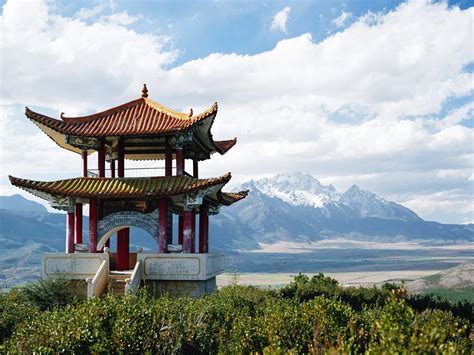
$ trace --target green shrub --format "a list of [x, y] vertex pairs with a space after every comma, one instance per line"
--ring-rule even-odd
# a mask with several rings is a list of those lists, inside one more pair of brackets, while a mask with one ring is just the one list
[[36, 307], [27, 301], [22, 293], [17, 289], [12, 289], [8, 294], [0, 293], [0, 344], [4, 344], [5, 340], [10, 337], [17, 326], [21, 323], [34, 317], [38, 311]]
[[71, 282], [62, 278], [52, 278], [50, 279], [40, 280], [26, 285], [22, 288], [22, 292], [27, 300], [41, 310], [46, 310], [55, 307], [62, 307], [72, 302], [76, 301], [75, 290]]
[[[12, 314], [9, 323], [15, 325], [12, 335], [5, 332], [4, 338], [10, 337], [6, 344], [8, 351], [26, 353], [40, 352], [47, 353], [190, 353], [194, 354], [261, 353], [275, 354], [284, 353], [461, 353], [471, 354], [472, 324], [467, 320], [458, 318], [446, 310], [417, 310], [409, 304], [409, 298], [404, 290], [390, 286], [383, 290], [355, 288], [345, 290], [332, 280], [318, 274], [313, 280], [300, 275], [292, 285], [281, 291], [260, 290], [252, 287], [230, 286], [197, 300], [186, 297], [176, 298], [165, 296], [153, 298], [146, 292], [124, 297], [109, 295], [101, 299], [93, 299], [86, 302], [73, 302], [60, 307], [50, 306], [41, 311], [30, 303], [22, 293], [8, 295], [3, 297], [22, 297], [17, 315]], [[327, 294], [309, 297], [326, 289]], [[2, 304], [14, 303], [1, 298]], [[10, 306], [2, 308], [8, 314]]]

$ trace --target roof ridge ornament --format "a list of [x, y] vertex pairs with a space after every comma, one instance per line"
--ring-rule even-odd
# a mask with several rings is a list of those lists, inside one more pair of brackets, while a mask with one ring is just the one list
[[147, 98], [148, 96], [148, 90], [145, 82], [143, 85], [143, 87], [141, 93], [141, 97], [143, 98]]
[[190, 108], [190, 110], [188, 116], [188, 117], [192, 117], [193, 115], [193, 108]]

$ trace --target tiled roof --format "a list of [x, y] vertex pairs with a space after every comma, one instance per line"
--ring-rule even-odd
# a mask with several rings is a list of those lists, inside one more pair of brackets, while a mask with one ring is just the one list
[[31, 192], [31, 190], [58, 196], [85, 198], [116, 198], [123, 197], [127, 198], [150, 196], [168, 196], [191, 192], [222, 184], [226, 184], [231, 178], [231, 174], [229, 173], [220, 177], [205, 179], [198, 179], [186, 176], [158, 177], [136, 178], [96, 178], [84, 177], [46, 182], [23, 179], [9, 176], [10, 181], [13, 185], [27, 190]]
[[220, 202], [224, 204], [225, 205], [230, 205], [244, 198], [248, 195], [249, 190], [245, 190], [247, 191], [241, 191], [236, 193], [230, 192], [222, 192]]
[[79, 117], [65, 117], [61, 115], [62, 120], [55, 119], [35, 112], [27, 108], [25, 113], [27, 117], [37, 124], [43, 125], [61, 134], [68, 134], [86, 137], [123, 136], [130, 135], [142, 135], [166, 133], [171, 133], [185, 130], [195, 124], [209, 118], [213, 119], [217, 112], [218, 107], [216, 103], [209, 109], [197, 115], [191, 116], [186, 113], [182, 113], [169, 109], [150, 99], [143, 97], [102, 112], [87, 116]]
[[213, 141], [214, 145], [219, 153], [222, 154], [226, 153], [229, 150], [236, 144], [237, 140], [237, 138], [235, 138], [231, 140]]

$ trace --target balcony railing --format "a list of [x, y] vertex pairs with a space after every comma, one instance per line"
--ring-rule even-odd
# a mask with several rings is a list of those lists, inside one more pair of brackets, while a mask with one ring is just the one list
[[[165, 167], [151, 167], [149, 168], [125, 168], [124, 173], [125, 177], [142, 177], [161, 176], [165, 176]], [[87, 177], [99, 177], [99, 169], [87, 169]], [[105, 169], [105, 177], [111, 177], [111, 169]], [[184, 170], [184, 175], [189, 176], [193, 176], [185, 171]], [[175, 175], [175, 167], [171, 170], [173, 171], [173, 175]], [[118, 177], [116, 172], [115, 177]]]

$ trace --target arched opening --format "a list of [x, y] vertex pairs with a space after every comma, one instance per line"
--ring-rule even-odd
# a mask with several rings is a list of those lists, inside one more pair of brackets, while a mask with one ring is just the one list
[[[130, 228], [133, 227], [146, 232], [153, 238], [155, 246], [159, 244], [157, 243], [158, 235], [158, 210], [148, 214], [132, 211], [120, 211], [109, 215], [98, 222], [97, 231], [98, 236], [97, 251], [101, 251], [109, 240], [118, 232], [117, 241], [117, 252], [110, 252], [111, 260], [111, 270], [132, 270], [136, 262], [137, 253], [130, 253]], [[125, 234], [119, 232], [123, 231]], [[122, 230], [129, 229], [126, 231]]]

